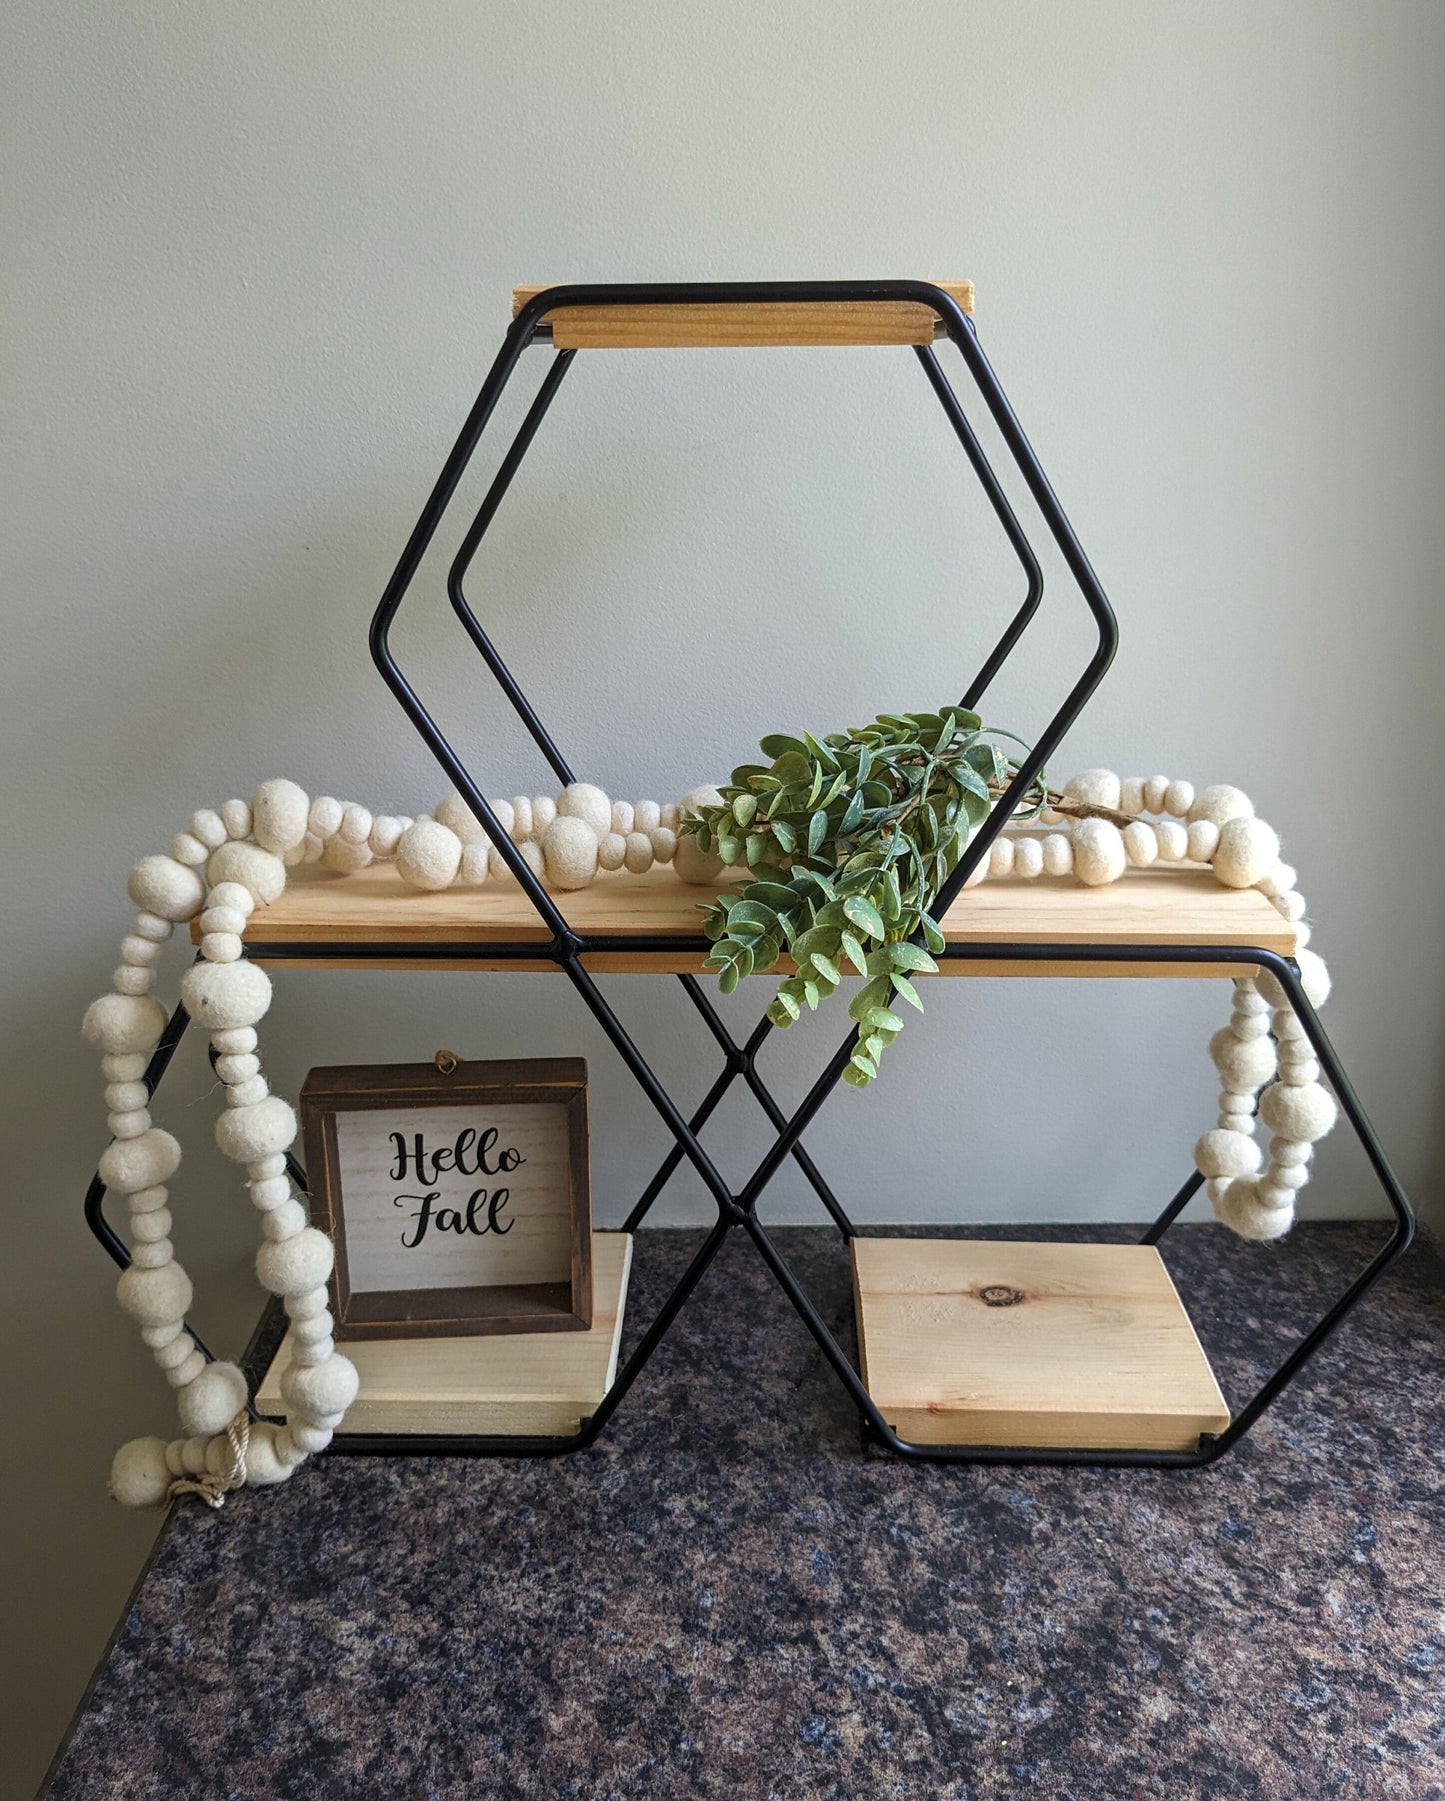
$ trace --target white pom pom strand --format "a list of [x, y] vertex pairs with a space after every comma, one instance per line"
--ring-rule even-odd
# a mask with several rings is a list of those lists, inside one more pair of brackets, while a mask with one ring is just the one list
[[281, 1378], [281, 1394], [289, 1410], [309, 1422], [319, 1422], [345, 1412], [355, 1398], [360, 1385], [355, 1365], [338, 1353], [319, 1365], [311, 1366], [292, 1364]]
[[280, 854], [302, 845], [308, 830], [310, 806], [308, 795], [295, 783], [284, 778], [262, 782], [253, 795], [251, 805], [253, 835], [261, 849]]
[[1123, 829], [1121, 836], [1128, 862], [1131, 866], [1148, 868], [1158, 859], [1158, 841], [1153, 827], [1146, 822], [1135, 819]]
[[436, 820], [416, 822], [401, 835], [396, 852], [396, 866], [403, 880], [413, 887], [425, 891], [440, 891], [449, 887], [459, 873], [462, 851], [462, 840], [454, 830]]
[[1214, 1034], [1209, 1043], [1209, 1051], [1225, 1087], [1238, 1092], [1253, 1092], [1263, 1086], [1275, 1073], [1276, 1055], [1273, 1043], [1267, 1035], [1242, 1038], [1227, 1025]]
[[1118, 881], [1128, 864], [1122, 833], [1111, 822], [1097, 818], [1089, 818], [1080, 822], [1074, 831], [1074, 873], [1087, 886], [1099, 886]]
[[251, 1425], [245, 1459], [245, 1482], [247, 1487], [262, 1487], [275, 1485], [285, 1481], [293, 1474], [296, 1465], [283, 1459], [278, 1452], [277, 1439], [279, 1428], [269, 1421], [257, 1421]]
[[590, 826], [595, 837], [600, 838], [612, 829], [612, 803], [604, 791], [595, 785], [584, 783], [571, 783], [557, 799], [557, 815], [580, 819]]
[[310, 1227], [288, 1239], [264, 1244], [257, 1255], [257, 1272], [262, 1285], [270, 1291], [284, 1296], [313, 1289], [324, 1283], [331, 1272], [333, 1260], [332, 1246], [328, 1238], [316, 1228]]
[[1041, 842], [1035, 837], [1021, 837], [1017, 840], [1014, 862], [1015, 874], [1026, 879], [1036, 879], [1043, 872], [1043, 852]]
[[142, 859], [131, 871], [127, 885], [128, 894], [136, 906], [167, 921], [183, 923], [199, 911], [205, 894], [205, 886], [195, 870], [184, 866], [169, 856], [153, 855]]
[[107, 1147], [100, 1160], [98, 1173], [107, 1187], [121, 1193], [131, 1194], [163, 1183], [179, 1168], [182, 1150], [174, 1137], [159, 1128], [151, 1127], [141, 1135], [127, 1140], [118, 1140]]
[[1257, 1242], [1268, 1242], [1284, 1236], [1293, 1222], [1292, 1206], [1278, 1208], [1268, 1205], [1255, 1176], [1245, 1176], [1233, 1180], [1215, 1204], [1216, 1216], [1238, 1235]]
[[281, 896], [286, 884], [286, 870], [281, 858], [257, 845], [244, 842], [228, 842], [212, 854], [207, 864], [207, 882], [212, 889], [223, 883], [236, 883], [247, 891], [258, 906], [269, 906]]
[[1185, 826], [1173, 821], [1162, 821], [1154, 826], [1159, 856], [1162, 861], [1175, 862], [1184, 860], [1188, 850], [1188, 840]]
[[586, 887], [595, 877], [599, 860], [599, 837], [591, 822], [577, 815], [559, 813], [546, 830], [541, 842], [545, 876], [548, 886], [564, 892]]
[[123, 1311], [141, 1326], [160, 1326], [183, 1318], [190, 1306], [193, 1296], [192, 1284], [181, 1265], [172, 1261], [161, 1267], [148, 1269], [133, 1265], [122, 1273], [117, 1282], [117, 1300]]
[[[434, 822], [448, 828], [463, 844], [488, 841], [486, 831], [464, 798], [454, 789], [434, 808]], [[510, 832], [512, 824], [511, 811], [508, 807], [504, 828]]]
[[702, 851], [691, 832], [680, 832], [672, 865], [674, 871], [683, 882], [697, 886], [714, 886], [726, 865], [714, 853]]
[[1210, 1179], [1243, 1177], [1256, 1173], [1260, 1167], [1262, 1151], [1253, 1137], [1241, 1132], [1216, 1128], [1204, 1134], [1195, 1145], [1195, 1164], [1200, 1173]]
[[108, 994], [91, 1003], [82, 1022], [82, 1034], [92, 1046], [110, 1055], [149, 1051], [157, 1042], [166, 1025], [167, 1014], [160, 1002], [150, 997]]
[[1120, 807], [1121, 791], [1120, 777], [1112, 771], [1105, 769], [1090, 769], [1071, 777], [1064, 785], [1062, 792], [1065, 797], [1083, 804], [1114, 810]]
[[1278, 864], [1279, 856], [1279, 840], [1273, 830], [1263, 821], [1251, 816], [1238, 816], [1228, 820], [1220, 827], [1218, 841], [1212, 861], [1215, 876], [1224, 885], [1239, 889], [1251, 887]]
[[235, 1162], [246, 1163], [265, 1155], [284, 1152], [295, 1139], [297, 1128], [296, 1116], [289, 1104], [277, 1095], [255, 1103], [228, 1109], [217, 1122], [215, 1133], [218, 1146], [225, 1156]]
[[1196, 820], [1189, 824], [1186, 829], [1187, 855], [1192, 862], [1210, 863], [1219, 843], [1219, 828], [1208, 820]]
[[627, 837], [624, 859], [625, 867], [634, 874], [644, 874], [651, 868], [653, 861], [653, 851], [650, 837], [639, 831], [635, 831]]
[[248, 960], [224, 964], [196, 963], [186, 973], [181, 982], [182, 999], [192, 1019], [208, 1031], [251, 1026], [265, 1015], [272, 999], [272, 985], [265, 971]]
[[126, 1508], [139, 1510], [158, 1507], [166, 1500], [173, 1478], [167, 1459], [167, 1446], [161, 1439], [152, 1436], [131, 1441], [119, 1448], [112, 1463], [109, 1482], [109, 1491], [113, 1499]]
[[1260, 1118], [1272, 1132], [1283, 1138], [1312, 1143], [1324, 1137], [1334, 1128], [1338, 1115], [1338, 1107], [1330, 1093], [1320, 1084], [1295, 1085], [1276, 1083], [1267, 1089], [1261, 1099], [1259, 1109]]
[[1254, 805], [1241, 790], [1226, 784], [1208, 786], [1198, 793], [1187, 811], [1190, 824], [1201, 819], [1221, 828], [1231, 819], [1253, 815]]
[[210, 1435], [222, 1432], [235, 1416], [247, 1406], [248, 1393], [245, 1377], [233, 1363], [216, 1361], [209, 1364], [189, 1383], [177, 1391], [179, 1415], [182, 1426], [191, 1435]]

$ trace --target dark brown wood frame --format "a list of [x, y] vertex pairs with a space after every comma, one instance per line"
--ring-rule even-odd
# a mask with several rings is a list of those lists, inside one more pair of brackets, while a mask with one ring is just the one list
[[[302, 1087], [300, 1109], [304, 1132], [312, 1221], [332, 1238], [336, 1258], [330, 1284], [336, 1339], [418, 1338], [588, 1329], [592, 1323], [593, 1301], [586, 1061], [573, 1058], [467, 1062], [439, 1058], [435, 1064], [333, 1066], [312, 1069]], [[352, 1293], [348, 1283], [343, 1197], [340, 1184], [335, 1119], [340, 1111], [374, 1111], [390, 1106], [455, 1105], [458, 1101], [485, 1104], [564, 1104], [567, 1110], [570, 1249], [569, 1282]]]

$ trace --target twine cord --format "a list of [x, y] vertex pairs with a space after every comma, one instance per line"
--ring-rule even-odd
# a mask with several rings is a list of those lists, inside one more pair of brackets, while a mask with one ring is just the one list
[[245, 1486], [246, 1458], [250, 1434], [250, 1418], [243, 1407], [225, 1428], [230, 1457], [227, 1467], [219, 1473], [208, 1472], [194, 1477], [179, 1477], [172, 1482], [167, 1492], [168, 1498], [176, 1498], [191, 1494], [197, 1495], [212, 1509], [222, 1508], [227, 1493]]

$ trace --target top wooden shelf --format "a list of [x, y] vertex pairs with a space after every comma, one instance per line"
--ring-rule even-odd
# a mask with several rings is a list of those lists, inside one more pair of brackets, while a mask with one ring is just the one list
[[[950, 943], [1057, 946], [1057, 960], [945, 961], [944, 972], [959, 975], [1215, 975], [1238, 972], [1238, 963], [1084, 963], [1067, 958], [1070, 944], [1248, 947], [1293, 955], [1297, 932], [1258, 892], [1223, 889], [1203, 867], [1175, 866], [1165, 870], [1132, 871], [1111, 887], [1090, 890], [1067, 878], [990, 880], [958, 897], [942, 923]], [[353, 959], [373, 967], [436, 967], [423, 947], [447, 945], [449, 966], [484, 969], [549, 969], [557, 966], [542, 953], [550, 935], [518, 886], [452, 889], [427, 895], [408, 888], [389, 863], [346, 877], [311, 868], [298, 869], [277, 903], [252, 915], [245, 937], [250, 956], [266, 964], [268, 946], [285, 947], [285, 962], [347, 964], [347, 945], [386, 946], [393, 954]], [[612, 940], [607, 949], [586, 954], [582, 962], [594, 972], [697, 973], [707, 952], [698, 910], [710, 891], [688, 886], [663, 867], [643, 877], [604, 873], [587, 889], [555, 897], [577, 933]], [[538, 946], [538, 957], [488, 955], [489, 946]], [[658, 949], [646, 941], [660, 937], [696, 939], [685, 948]]]
[[[544, 315], [558, 349], [630, 348], [921, 345], [931, 343], [940, 324], [936, 312], [924, 304], [900, 301], [789, 302], [767, 301], [746, 303], [563, 307]], [[974, 305], [974, 284], [966, 281], [936, 283], [971, 317]], [[516, 286], [513, 291], [513, 315], [549, 284]]]

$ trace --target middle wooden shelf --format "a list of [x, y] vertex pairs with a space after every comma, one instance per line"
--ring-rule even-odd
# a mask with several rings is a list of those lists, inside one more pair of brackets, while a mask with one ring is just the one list
[[[1297, 932], [1257, 890], [1227, 890], [1201, 865], [1131, 871], [1111, 886], [1086, 889], [1071, 878], [991, 879], [957, 897], [941, 924], [950, 945], [1058, 946], [1058, 958], [976, 961], [956, 957], [941, 964], [948, 975], [1108, 976], [1216, 976], [1239, 973], [1241, 961], [1142, 963], [1070, 960], [1069, 945], [1244, 947], [1294, 955]], [[392, 968], [553, 969], [547, 928], [516, 884], [421, 893], [408, 887], [390, 864], [380, 864], [346, 877], [310, 867], [295, 869], [281, 898], [252, 915], [244, 938], [254, 961]], [[607, 942], [582, 956], [583, 966], [595, 973], [698, 973], [708, 952], [699, 910], [710, 895], [662, 868], [643, 876], [604, 873], [589, 887], [554, 897], [578, 935]]]

